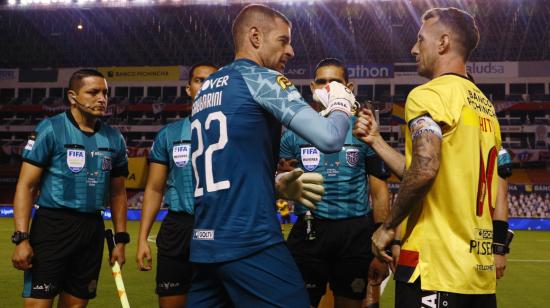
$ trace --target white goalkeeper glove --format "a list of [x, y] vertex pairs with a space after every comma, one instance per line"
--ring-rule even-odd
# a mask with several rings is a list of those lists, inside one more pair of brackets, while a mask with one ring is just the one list
[[323, 105], [326, 108], [320, 112], [321, 116], [328, 116], [332, 112], [336, 110], [344, 112], [349, 116], [353, 115], [359, 106], [351, 90], [344, 85], [336, 81], [332, 81], [327, 85], [320, 89], [316, 89], [313, 94], [313, 99]]
[[291, 171], [282, 173], [276, 176], [276, 187], [280, 198], [295, 201], [311, 209], [315, 209], [315, 204], [321, 200], [324, 193], [323, 181], [323, 176], [318, 173], [305, 173], [301, 168], [297, 168]]

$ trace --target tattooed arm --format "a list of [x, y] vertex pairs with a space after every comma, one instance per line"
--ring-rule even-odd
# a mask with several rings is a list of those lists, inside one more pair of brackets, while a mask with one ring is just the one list
[[372, 238], [372, 243], [373, 253], [378, 257], [388, 262], [392, 262], [392, 258], [383, 251], [389, 245], [395, 234], [395, 229], [415, 208], [419, 206], [430, 188], [438, 172], [440, 164], [440, 155], [442, 134], [439, 125], [426, 115], [415, 120], [411, 121], [411, 133], [413, 141], [412, 148], [412, 161], [408, 170], [404, 173], [404, 177], [399, 190], [397, 199], [392, 207], [391, 213], [384, 223], [375, 233]]

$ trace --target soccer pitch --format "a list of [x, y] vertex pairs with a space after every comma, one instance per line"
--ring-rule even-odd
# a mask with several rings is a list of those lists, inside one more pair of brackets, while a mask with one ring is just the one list
[[[523, 307], [527, 308], [550, 307], [550, 291], [547, 280], [550, 276], [550, 232], [534, 231], [516, 231], [516, 235], [512, 244], [511, 253], [508, 257], [508, 266], [503, 279], [498, 282], [497, 298], [499, 307]], [[133, 221], [128, 223], [128, 231], [132, 237], [132, 241], [126, 248], [126, 264], [123, 268], [123, 277], [131, 307], [158, 307], [156, 294], [154, 293], [155, 265], [152, 272], [138, 272], [135, 262], [136, 240], [139, 223]], [[0, 218], [0, 238], [4, 239], [0, 243], [0, 291], [0, 307], [22, 307], [22, 301], [21, 294], [23, 282], [23, 273], [13, 268], [11, 262], [11, 254], [14, 248], [9, 239], [13, 231], [13, 218]], [[105, 255], [103, 261], [102, 270], [100, 276], [97, 298], [91, 301], [88, 307], [99, 307], [103, 308], [120, 307], [120, 302], [117, 295], [114, 281]], [[383, 295], [381, 307], [393, 307], [393, 283], [390, 282]], [[156, 222], [151, 233], [156, 234], [161, 223]], [[151, 242], [151, 246], [153, 250], [154, 262], [156, 262], [156, 253], [155, 244]], [[112, 226], [111, 222], [105, 221], [108, 228]]]

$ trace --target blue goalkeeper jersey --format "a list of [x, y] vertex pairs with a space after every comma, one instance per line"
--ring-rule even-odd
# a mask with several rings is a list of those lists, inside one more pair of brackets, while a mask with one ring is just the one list
[[160, 130], [156, 137], [149, 156], [149, 161], [161, 164], [167, 166], [169, 171], [164, 194], [164, 202], [169, 205], [170, 211], [194, 213], [194, 205], [192, 175], [192, 164], [190, 163], [191, 149], [191, 131], [189, 118], [186, 118], [169, 124]]
[[269, 246], [283, 241], [276, 213], [274, 177], [278, 158], [281, 129], [281, 123], [288, 126], [295, 115], [304, 108], [310, 108], [293, 85], [281, 73], [259, 66], [248, 59], [239, 59], [212, 74], [202, 85], [192, 107], [191, 126], [192, 161], [194, 169], [195, 227], [192, 237], [190, 261], [206, 263], [229, 261], [247, 256]]
[[[325, 154], [290, 130], [285, 131], [281, 139], [280, 158], [298, 160], [298, 166], [306, 172], [315, 172], [323, 174], [325, 193], [321, 201], [316, 204], [316, 209], [312, 211], [315, 216], [327, 219], [339, 219], [363, 216], [370, 212], [367, 161], [371, 158], [377, 158], [376, 154], [371, 147], [357, 139], [353, 136], [350, 128], [347, 134], [344, 146], [338, 153]], [[305, 206], [298, 203], [294, 210], [296, 214], [301, 215], [308, 211]], [[352, 127], [355, 120], [355, 116], [349, 120]]]
[[97, 212], [104, 209], [109, 200], [110, 181], [111, 177], [128, 176], [128, 162], [125, 142], [119, 131], [105, 124], [98, 120], [93, 133], [89, 133], [81, 131], [69, 110], [68, 111], [41, 121], [31, 135], [22, 153], [23, 160], [44, 169], [41, 180], [39, 196], [36, 202], [40, 207], [55, 208], [67, 208], [82, 212]]

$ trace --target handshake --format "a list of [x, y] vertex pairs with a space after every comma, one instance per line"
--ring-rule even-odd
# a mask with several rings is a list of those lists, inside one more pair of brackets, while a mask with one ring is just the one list
[[313, 94], [313, 99], [321, 104], [326, 108], [320, 112], [321, 116], [326, 116], [335, 111], [340, 111], [345, 113], [349, 116], [354, 115], [359, 106], [351, 90], [344, 85], [336, 81], [332, 81], [321, 89], [316, 89]]

